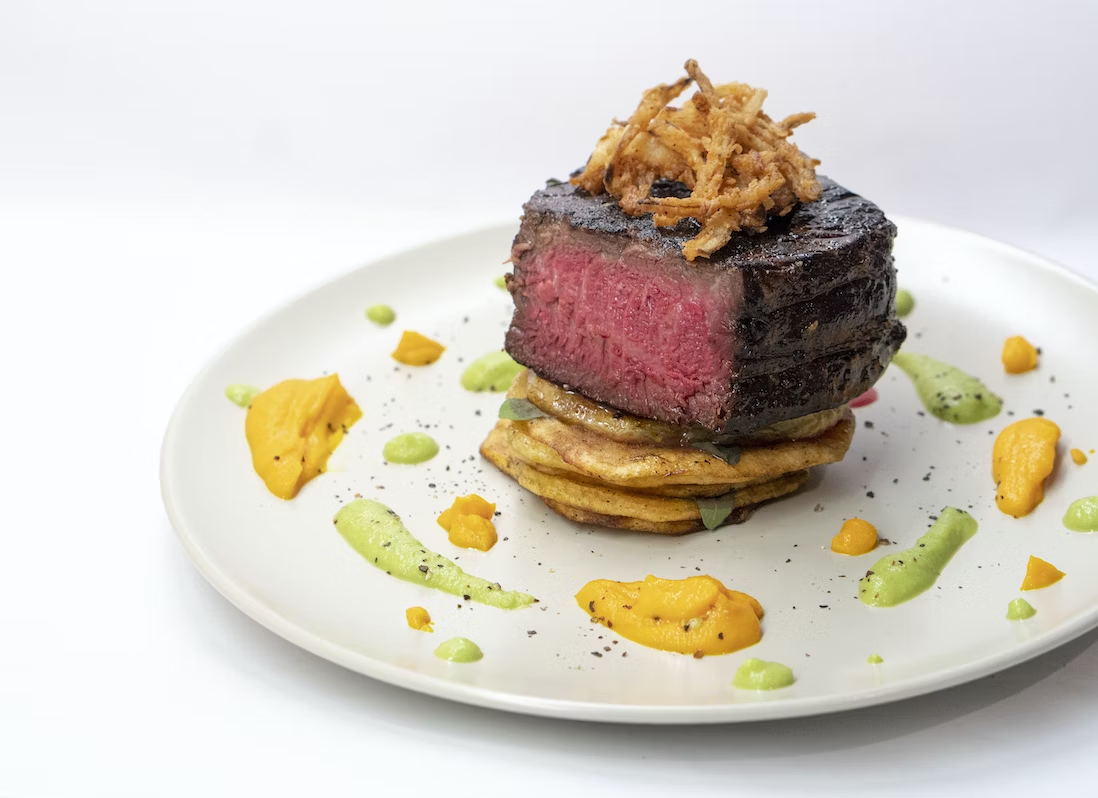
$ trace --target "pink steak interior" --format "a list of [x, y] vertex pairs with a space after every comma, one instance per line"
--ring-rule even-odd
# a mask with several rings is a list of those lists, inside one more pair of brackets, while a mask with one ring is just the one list
[[513, 278], [523, 290], [515, 291], [516, 311], [507, 342], [512, 355], [545, 377], [594, 398], [639, 415], [674, 422], [688, 418], [714, 422], [724, 416], [730, 390], [734, 345], [731, 323], [739, 309], [743, 290], [739, 272], [688, 268], [642, 258], [612, 258], [578, 245], [542, 248], [522, 260]]

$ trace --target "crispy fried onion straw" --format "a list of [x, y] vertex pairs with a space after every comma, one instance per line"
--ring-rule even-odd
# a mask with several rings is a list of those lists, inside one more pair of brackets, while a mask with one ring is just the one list
[[[604, 191], [617, 198], [622, 209], [633, 217], [651, 213], [656, 226], [671, 226], [686, 218], [695, 218], [702, 226], [697, 236], [684, 244], [683, 252], [688, 261], [709, 256], [725, 245], [736, 231], [764, 232], [768, 215], [784, 216], [799, 203], [819, 199], [821, 188], [814, 171], [819, 162], [806, 156], [788, 140], [794, 128], [815, 118], [813, 113], [796, 113], [776, 123], [761, 110], [768, 92], [738, 82], [714, 86], [692, 58], [684, 66], [689, 75], [670, 85], [661, 84], [645, 92], [638, 107], [624, 124], [616, 120], [599, 142], [583, 170], [570, 181], [595, 195]], [[694, 81], [699, 89], [679, 109], [668, 105]]]

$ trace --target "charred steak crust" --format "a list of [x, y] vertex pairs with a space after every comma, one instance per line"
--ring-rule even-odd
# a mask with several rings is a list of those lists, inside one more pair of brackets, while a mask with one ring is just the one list
[[896, 228], [874, 204], [824, 177], [822, 197], [772, 222], [767, 233], [738, 235], [709, 259], [686, 263], [680, 247], [698, 231], [692, 219], [670, 228], [657, 228], [648, 217], [628, 217], [615, 200], [564, 184], [540, 190], [527, 202], [513, 250], [514, 271], [508, 282], [516, 308], [506, 339], [507, 352], [539, 375], [630, 413], [685, 425], [699, 424], [715, 431], [739, 433], [846, 403], [875, 383], [907, 335], [894, 310], [896, 282], [891, 250]]

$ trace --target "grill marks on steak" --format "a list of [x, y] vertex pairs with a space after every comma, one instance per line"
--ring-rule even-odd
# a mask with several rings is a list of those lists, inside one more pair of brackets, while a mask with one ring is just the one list
[[894, 315], [895, 274], [890, 251], [895, 228], [873, 204], [824, 178], [822, 199], [796, 209], [762, 235], [739, 235], [708, 261], [686, 262], [681, 253], [681, 243], [696, 233], [690, 219], [672, 228], [656, 228], [648, 217], [627, 217], [612, 199], [563, 185], [537, 192], [525, 206], [522, 226], [515, 240], [515, 269], [509, 285], [517, 308], [505, 341], [508, 353], [543, 377], [640, 416], [736, 433], [843, 404], [875, 383], [907, 333]]

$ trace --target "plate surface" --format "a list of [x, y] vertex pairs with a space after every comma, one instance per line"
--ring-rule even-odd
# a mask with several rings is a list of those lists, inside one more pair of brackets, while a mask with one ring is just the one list
[[[518, 712], [588, 720], [646, 723], [728, 722], [800, 716], [867, 706], [926, 693], [995, 672], [1055, 647], [1098, 625], [1098, 537], [1069, 532], [1059, 522], [1069, 501], [1098, 492], [1098, 460], [1080, 468], [1063, 455], [1041, 506], [1026, 519], [1011, 519], [995, 509], [989, 458], [994, 435], [1011, 421], [1041, 410], [1063, 429], [1062, 449], [1098, 447], [1098, 387], [1090, 343], [1098, 339], [1098, 289], [1054, 264], [984, 238], [913, 220], [902, 220], [896, 249], [899, 280], [917, 297], [905, 349], [937, 356], [979, 376], [1006, 401], [1001, 416], [973, 426], [951, 426], [924, 415], [908, 379], [893, 366], [879, 382], [880, 401], [857, 411], [859, 427], [846, 461], [825, 468], [797, 495], [764, 508], [744, 525], [675, 539], [603, 530], [567, 523], [479, 458], [476, 449], [494, 421], [501, 394], [467, 394], [458, 383], [465, 363], [501, 345], [511, 309], [510, 297], [492, 284], [509, 249], [514, 227], [494, 228], [421, 248], [371, 264], [314, 291], [258, 323], [209, 365], [184, 394], [169, 425], [162, 452], [161, 481], [167, 513], [197, 568], [233, 603], [264, 626], [309, 651], [374, 678], [444, 698]], [[704, 572], [758, 598], [767, 612], [762, 643], [746, 651], [699, 660], [640, 647], [591, 622], [572, 597], [590, 579], [638, 580], [650, 573], [674, 579]], [[268, 386], [290, 377], [311, 378], [336, 371], [365, 414], [332, 457], [328, 470], [290, 503], [271, 497], [252, 470], [243, 431], [244, 413], [222, 395], [231, 382]], [[513, 613], [480, 606], [386, 576], [359, 557], [333, 529], [332, 515], [357, 494], [382, 501], [399, 513], [413, 534], [472, 573], [539, 596], [541, 604]], [[911, 545], [945, 504], [966, 508], [980, 521], [980, 532], [958, 553], [933, 590], [897, 609], [871, 610], [856, 600], [856, 581], [885, 550], [854, 559], [830, 553], [829, 540], [847, 516], [865, 517], [899, 548]], [[455, 549], [434, 521], [454, 496], [475, 492], [499, 503], [499, 544], [488, 553]], [[1016, 597], [1030, 553], [1046, 559], [1069, 573], [1058, 585], [1026, 595], [1039, 614], [1022, 624], [1004, 620], [1007, 602]], [[798, 676], [795, 686], [765, 695], [732, 689], [733, 670], [751, 656], [788, 663]], [[444, 448], [436, 459], [418, 466], [385, 465], [380, 450], [391, 435], [416, 429], [430, 432]], [[403, 329], [415, 329], [448, 345], [442, 360], [426, 368], [399, 367], [389, 356]], [[1038, 371], [1005, 376], [999, 361], [1003, 339], [1021, 333], [1044, 350]], [[459, 634], [477, 641], [486, 657], [472, 666], [446, 663], [431, 655], [438, 642]], [[424, 605], [435, 619], [435, 634], [415, 633], [404, 624], [405, 607]], [[382, 329], [364, 320], [363, 309], [382, 301], [397, 309], [397, 323]], [[885, 658], [880, 666], [865, 663], [872, 652]]]

